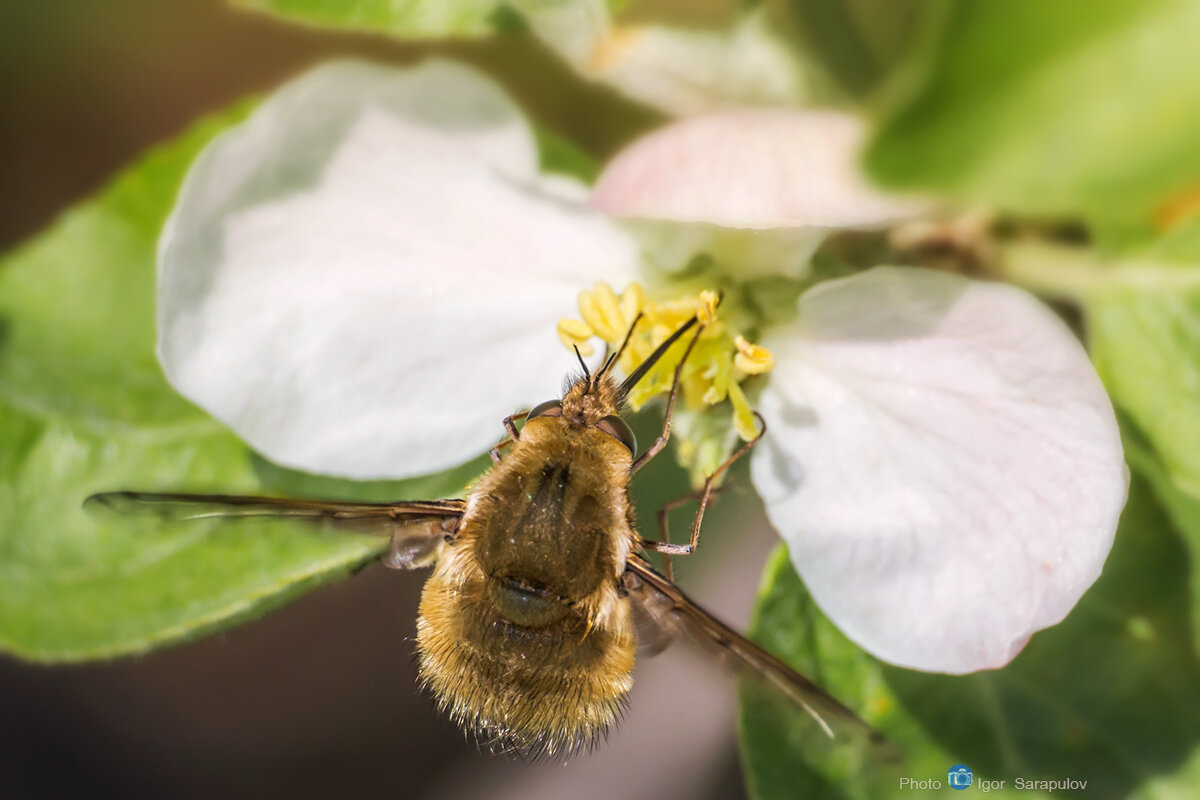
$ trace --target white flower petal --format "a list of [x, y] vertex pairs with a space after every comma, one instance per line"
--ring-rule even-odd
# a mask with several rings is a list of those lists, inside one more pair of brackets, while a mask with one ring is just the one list
[[639, 241], [646, 258], [663, 272], [678, 272], [688, 267], [697, 256], [706, 254], [716, 262], [718, 268], [740, 280], [772, 275], [782, 275], [794, 278], [804, 277], [809, 271], [811, 257], [829, 232], [825, 229], [809, 227], [756, 230], [723, 227], [706, 223], [682, 223], [640, 219], [625, 221], [625, 229]]
[[553, 330], [558, 317], [573, 313], [578, 290], [603, 277], [619, 285], [634, 276], [637, 249], [626, 235], [582, 206], [583, 188], [537, 175], [537, 146], [519, 111], [494, 83], [473, 71], [443, 61], [406, 71], [357, 63], [327, 65], [297, 80], [269, 99], [246, 123], [218, 138], [195, 163], [160, 245], [159, 354], [168, 378], [180, 392], [222, 420], [267, 457], [291, 467], [358, 478], [403, 477], [437, 471], [476, 456], [502, 435], [502, 416], [556, 394], [562, 374], [571, 367]]
[[614, 26], [606, 0], [514, 0], [513, 5], [525, 18], [536, 37], [585, 78], [607, 84], [631, 99], [676, 116], [688, 116], [724, 108], [754, 106], [795, 106], [802, 103], [807, 93], [807, 82], [799, 61], [771, 30], [763, 12], [749, 12], [726, 30], [694, 30], [657, 26]]
[[592, 195], [593, 207], [616, 216], [712, 223], [728, 227], [759, 229], [785, 227], [857, 227], [881, 225], [921, 212], [919, 204], [885, 195], [867, 185], [859, 173], [856, 160], [864, 132], [857, 118], [834, 112], [760, 109], [725, 112], [692, 118], [664, 127], [631, 144], [607, 166]]
[[523, 16], [533, 33], [543, 44], [563, 58], [566, 62], [576, 68], [587, 61], [590, 55], [612, 31], [612, 21], [608, 0], [511, 0], [511, 5]]
[[685, 30], [659, 26], [617, 28], [594, 49], [580, 68], [582, 74], [613, 86], [628, 97], [676, 116], [688, 116], [730, 108], [754, 106], [795, 106], [803, 102], [808, 87], [797, 59], [770, 31], [762, 13], [752, 13], [728, 31]]
[[851, 639], [886, 661], [923, 670], [960, 673], [1007, 664], [1033, 632], [1059, 622], [1098, 576], [1110, 546], [1129, 483], [1112, 406], [1082, 347], [1061, 321], [1031, 296], [1016, 288], [915, 269], [882, 268], [819, 285], [802, 297], [798, 322], [766, 339], [778, 362], [760, 403], [769, 431], [752, 462], [753, 478], [814, 599]]

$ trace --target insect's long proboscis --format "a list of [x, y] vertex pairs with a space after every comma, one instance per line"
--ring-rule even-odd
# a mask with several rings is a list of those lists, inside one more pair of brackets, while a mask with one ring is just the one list
[[698, 323], [698, 317], [692, 317], [665, 340], [621, 383], [617, 393], [620, 398], [625, 398], [636, 385], [667, 351], [689, 330]]

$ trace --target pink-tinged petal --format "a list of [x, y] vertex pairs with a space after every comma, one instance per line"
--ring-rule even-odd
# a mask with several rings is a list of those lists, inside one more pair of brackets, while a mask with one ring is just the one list
[[578, 290], [602, 277], [620, 285], [636, 275], [637, 249], [623, 232], [585, 207], [583, 186], [538, 175], [535, 140], [516, 106], [493, 82], [472, 70], [445, 62], [431, 62], [409, 71], [351, 62], [328, 65], [303, 76], [268, 99], [247, 122], [217, 139], [194, 164], [159, 247], [159, 355], [168, 379], [181, 393], [229, 425], [251, 445], [278, 464], [358, 478], [404, 477], [438, 471], [475, 457], [501, 437], [503, 415], [556, 395], [564, 372], [572, 368], [554, 332], [558, 318], [574, 312]]
[[1126, 497], [1128, 477], [1112, 406], [1081, 345], [1060, 319], [1032, 296], [1011, 286], [976, 282], [948, 274], [914, 269], [881, 268], [817, 286], [801, 298], [799, 320], [765, 340], [778, 361], [760, 404], [769, 430], [752, 463], [753, 477], [773, 522], [787, 542], [793, 562], [820, 606], [857, 644], [890, 663], [930, 671], [961, 673], [1002, 666], [1018, 653], [1032, 633], [1061, 621], [1101, 572]]
[[786, 227], [873, 227], [913, 216], [924, 209], [920, 204], [886, 195], [870, 187], [858, 172], [857, 157], [865, 133], [859, 119], [838, 112], [759, 109], [723, 112], [687, 119], [658, 130], [631, 144], [608, 165], [593, 191], [592, 206], [613, 216], [710, 223], [728, 227], [758, 229]]

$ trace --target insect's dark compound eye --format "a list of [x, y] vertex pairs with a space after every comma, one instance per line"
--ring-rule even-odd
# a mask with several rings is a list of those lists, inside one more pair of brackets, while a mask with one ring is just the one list
[[636, 454], [637, 450], [636, 438], [627, 423], [617, 415], [611, 415], [603, 418], [597, 423], [596, 427], [620, 441], [632, 454]]
[[527, 417], [528, 421], [538, 417], [553, 416], [562, 416], [562, 406], [560, 400], [555, 399], [542, 402], [532, 408]]

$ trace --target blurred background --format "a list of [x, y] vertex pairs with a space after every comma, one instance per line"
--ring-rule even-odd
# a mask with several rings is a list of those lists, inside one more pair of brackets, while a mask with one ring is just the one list
[[[423, 573], [401, 574], [371, 566], [353, 578], [317, 591], [264, 618], [196, 643], [111, 663], [58, 667], [31, 666], [0, 655], [0, 783], [7, 798], [280, 796], [521, 797], [735, 798], [744, 794], [735, 748], [735, 683], [722, 669], [681, 647], [639, 663], [630, 714], [603, 749], [562, 765], [528, 765], [481, 753], [417, 691], [412, 640]], [[541, 120], [601, 157], [656, 118], [607, 90], [578, 81], [535, 44], [511, 37], [479, 43], [426, 46], [304, 29], [232, 10], [219, 0], [109, 0], [101, 2], [0, 3], [0, 249], [8, 250], [53, 221], [70, 204], [91, 194], [146, 149], [179, 133], [199, 117], [249, 95], [267, 91], [306, 67], [329, 57], [352, 54], [403, 64], [435, 49], [485, 66]], [[706, 522], [705, 547], [676, 569], [679, 582], [739, 628], [747, 621], [762, 564], [775, 540], [749, 491], [720, 504]], [[657, 13], [673, 4], [647, 3]]]

